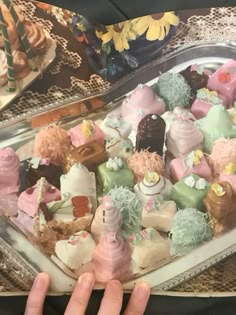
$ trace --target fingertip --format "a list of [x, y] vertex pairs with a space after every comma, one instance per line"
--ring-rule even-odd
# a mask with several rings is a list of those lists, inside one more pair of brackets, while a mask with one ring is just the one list
[[79, 277], [79, 278], [77, 282], [77, 286], [78, 285], [84, 288], [85, 289], [92, 289], [95, 283], [95, 278], [93, 274], [88, 272], [84, 273]]
[[133, 292], [134, 294], [139, 296], [143, 298], [144, 297], [149, 297], [150, 293], [150, 285], [149, 287], [148, 283], [144, 282], [140, 282], [136, 283], [136, 284], [133, 290]]
[[119, 280], [118, 280], [112, 279], [114, 280], [109, 280], [107, 283], [106, 287], [110, 287], [123, 290], [122, 287], [122, 286]]
[[50, 279], [48, 274], [44, 272], [40, 273], [39, 273], [35, 279], [33, 285], [32, 289], [43, 289], [48, 287], [49, 285]]

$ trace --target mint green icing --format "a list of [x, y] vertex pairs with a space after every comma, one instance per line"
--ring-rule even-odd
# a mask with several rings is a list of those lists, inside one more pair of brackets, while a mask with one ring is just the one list
[[[190, 208], [194, 208], [200, 210], [204, 210], [205, 208], [203, 201], [207, 193], [208, 188], [210, 184], [206, 181], [205, 185], [206, 184], [204, 189], [198, 189], [196, 187], [196, 183], [201, 179], [198, 175], [194, 174], [192, 174], [188, 176], [184, 178], [183, 178], [172, 186], [172, 188], [170, 196], [170, 200], [172, 200], [176, 202], [177, 206], [179, 209]], [[193, 187], [186, 185], [186, 178], [190, 178], [191, 182]], [[200, 184], [201, 188], [204, 188], [201, 186], [201, 182]]]
[[103, 122], [105, 126], [115, 128], [119, 128], [121, 126], [120, 121], [118, 118], [119, 117], [113, 116], [107, 116], [104, 120]]
[[117, 187], [117, 188], [110, 190], [108, 194], [111, 197], [114, 207], [121, 211], [123, 221], [121, 233], [122, 237], [126, 239], [129, 235], [135, 233], [139, 233], [141, 229], [141, 223], [142, 204], [140, 200], [137, 195], [129, 190], [128, 188], [124, 187]]
[[205, 88], [198, 90], [197, 93], [197, 98], [201, 100], [205, 101], [213, 105], [223, 105], [222, 102], [222, 101], [218, 96], [214, 95], [213, 96], [210, 92], [209, 94], [207, 93]]
[[158, 80], [157, 84], [153, 87], [155, 92], [164, 100], [169, 110], [173, 110], [174, 108], [178, 106], [187, 108], [190, 106], [191, 94], [191, 89], [189, 85], [182, 75], [178, 74], [172, 73], [167, 72], [167, 73], [161, 75]]
[[231, 120], [230, 116], [225, 107], [221, 105], [216, 105], [211, 107], [206, 117], [196, 121], [195, 123], [199, 128], [204, 135], [204, 139], [203, 146], [205, 152], [210, 154], [213, 146], [214, 142], [221, 137], [230, 138], [236, 138], [236, 129], [233, 124]]
[[212, 234], [211, 229], [208, 223], [208, 218], [207, 214], [201, 212], [193, 208], [185, 208], [187, 209], [179, 210], [175, 215], [172, 224], [171, 230], [169, 235], [171, 240], [170, 252], [172, 256], [180, 256], [184, 255], [192, 250], [196, 247], [212, 238]]

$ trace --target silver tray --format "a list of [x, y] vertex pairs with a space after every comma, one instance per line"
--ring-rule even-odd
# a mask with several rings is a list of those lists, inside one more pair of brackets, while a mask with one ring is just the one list
[[[232, 43], [196, 43], [196, 44], [179, 50], [174, 53], [153, 62], [140, 69], [135, 73], [118, 82], [106, 93], [99, 96], [107, 104], [97, 112], [89, 113], [90, 118], [95, 119], [103, 118], [107, 113], [119, 107], [127, 92], [131, 91], [138, 83], [146, 83], [151, 86], [156, 83], [157, 78], [159, 74], [168, 71], [178, 72], [184, 69], [189, 65], [194, 63], [203, 64], [207, 69], [215, 70], [228, 59], [233, 59], [236, 54], [236, 46]], [[185, 256], [171, 261], [151, 269], [146, 269], [142, 273], [136, 274], [132, 280], [123, 284], [125, 289], [130, 290], [137, 281], [146, 280], [153, 287], [160, 290], [166, 290], [170, 289], [194, 276], [230, 255], [236, 252], [236, 228], [220, 237], [212, 240], [194, 250]], [[72, 274], [63, 272], [49, 257], [45, 255], [41, 249], [30, 242], [30, 237], [25, 236], [21, 231], [4, 217], [0, 217], [0, 240], [10, 246], [15, 253], [18, 259], [21, 259], [27, 267], [32, 269], [32, 273], [42, 270], [50, 273], [52, 280], [52, 287], [55, 291], [62, 292], [70, 292], [76, 281]], [[33, 138], [37, 129], [32, 129], [31, 124], [35, 116], [28, 120], [20, 121], [15, 125], [3, 127], [0, 134], [1, 143], [0, 146], [11, 146], [16, 150], [21, 147], [25, 143], [30, 147], [28, 144]], [[61, 121], [62, 126], [67, 129], [74, 125], [79, 124], [83, 117], [76, 117], [67, 115]], [[66, 113], [67, 106], [71, 106], [71, 104], [63, 104], [60, 106]], [[50, 109], [48, 113], [43, 113], [41, 119], [50, 117]], [[87, 102], [92, 98], [86, 98]], [[25, 155], [21, 158], [27, 158]], [[39, 123], [37, 127], [41, 127]]]

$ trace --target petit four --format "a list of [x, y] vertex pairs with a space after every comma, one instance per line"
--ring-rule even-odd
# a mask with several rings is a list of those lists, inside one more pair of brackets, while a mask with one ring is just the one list
[[166, 105], [169, 110], [172, 110], [177, 106], [188, 108], [190, 104], [191, 98], [191, 88], [187, 82], [181, 74], [171, 73], [168, 72], [163, 74], [158, 78], [158, 81], [154, 89], [161, 98], [165, 101]]
[[155, 114], [160, 115], [164, 113], [165, 109], [165, 105], [164, 101], [157, 96], [149, 86], [145, 85], [139, 84], [129, 96], [123, 101], [122, 106], [122, 116], [124, 120], [132, 124], [132, 130], [136, 131], [139, 123], [146, 115], [151, 114]]
[[211, 107], [206, 117], [196, 121], [195, 123], [200, 129], [204, 136], [204, 140], [203, 144], [204, 152], [211, 153], [212, 148], [215, 141], [221, 137], [228, 138], [236, 138], [236, 128], [233, 124], [230, 118], [229, 114], [224, 106], [220, 105], [216, 105]]
[[77, 232], [69, 237], [69, 239], [65, 240], [60, 240], [56, 242], [55, 248], [55, 252], [57, 256], [68, 268], [73, 269], [77, 269], [82, 266], [90, 262], [92, 258], [92, 253], [96, 245], [91, 235], [86, 231], [81, 231]]
[[209, 184], [204, 178], [200, 178], [200, 177], [194, 174], [192, 174], [188, 176], [183, 178], [172, 186], [172, 190], [170, 195], [170, 199], [176, 202], [177, 205], [179, 209], [190, 208], [194, 208], [201, 211], [205, 209], [203, 202], [204, 197], [206, 196], [209, 185]]
[[107, 233], [108, 232], [115, 232], [119, 233], [121, 230], [122, 220], [122, 216], [120, 210], [119, 210], [113, 206], [113, 204], [112, 200], [109, 196], [104, 196], [100, 205], [97, 209], [95, 213], [95, 215], [91, 225], [91, 233], [94, 238], [94, 239], [98, 241], [101, 237], [103, 235]]
[[169, 241], [160, 236], [160, 234], [155, 230], [151, 228], [143, 229], [140, 233], [134, 234], [129, 236], [129, 240], [131, 244], [132, 250], [132, 258], [138, 267], [143, 268], [154, 266], [162, 261], [166, 260], [170, 258], [169, 249]]
[[236, 194], [234, 193], [230, 183], [225, 181], [226, 182], [213, 182], [210, 186], [207, 193], [206, 197], [204, 199], [204, 203], [208, 213], [209, 217], [209, 223], [211, 227], [213, 234], [216, 235], [221, 233], [225, 231], [236, 227]]
[[66, 172], [68, 172], [74, 163], [81, 163], [91, 171], [96, 171], [97, 165], [107, 160], [108, 156], [105, 150], [105, 147], [99, 143], [95, 141], [90, 141], [92, 142], [87, 143], [76, 148], [71, 149], [66, 155], [65, 167], [64, 168]]
[[128, 242], [122, 239], [117, 233], [109, 232], [102, 237], [92, 253], [92, 270], [94, 273], [97, 281], [103, 283], [113, 279], [126, 280], [131, 274], [131, 251]]
[[169, 168], [172, 180], [176, 182], [192, 173], [197, 175], [205, 179], [209, 182], [211, 181], [211, 169], [202, 151], [200, 150], [196, 150], [191, 152], [185, 157], [183, 158], [178, 158], [171, 160], [170, 165], [169, 163]]
[[180, 119], [173, 122], [166, 136], [166, 143], [167, 151], [177, 158], [182, 158], [189, 154], [192, 151], [198, 149], [202, 149], [203, 145], [203, 138], [204, 138], [202, 133], [192, 121]]
[[180, 210], [175, 214], [172, 225], [170, 233], [171, 244], [170, 247], [170, 254], [173, 256], [181, 256], [186, 254], [198, 246], [211, 239], [212, 235], [210, 227], [208, 222], [208, 218], [207, 214], [201, 212], [196, 209], [192, 208], [186, 208], [181, 210]]
[[212, 90], [214, 90], [223, 95], [227, 98], [227, 104], [232, 106], [235, 100], [236, 102], [236, 62], [235, 60], [229, 60], [223, 65], [215, 72], [211, 75], [208, 81], [207, 87]]
[[165, 169], [163, 160], [158, 154], [154, 152], [150, 152], [146, 150], [143, 150], [139, 152], [135, 152], [127, 161], [129, 169], [131, 170], [134, 175], [134, 182], [137, 183], [141, 181], [144, 177], [147, 172], [150, 171], [156, 172], [160, 175], [165, 175]]
[[100, 123], [99, 124], [100, 127], [104, 133], [106, 141], [107, 140], [109, 140], [113, 138], [122, 138], [127, 139], [132, 131], [132, 127], [130, 122], [124, 120], [121, 115], [117, 115], [112, 113], [107, 115], [105, 119]]
[[119, 158], [117, 157], [112, 158], [109, 158], [108, 161], [103, 163], [98, 166], [97, 175], [98, 181], [103, 192], [108, 192], [112, 189], [116, 187], [123, 186], [130, 188], [133, 188], [134, 184], [134, 178], [133, 174], [123, 161]]
[[193, 103], [191, 107], [191, 113], [197, 118], [195, 119], [200, 119], [206, 116], [210, 108], [215, 105], [224, 105], [221, 99], [216, 91], [209, 91], [208, 89], [204, 88], [203, 88], [197, 91], [197, 93], [196, 98]]
[[92, 208], [95, 210], [97, 206], [96, 185], [96, 181], [94, 172], [89, 172], [89, 171], [85, 166], [80, 163], [75, 163], [70, 169], [68, 173], [61, 176], [60, 180], [61, 186], [61, 193], [62, 199], [65, 199], [69, 197], [80, 196], [87, 196], [92, 204]]
[[18, 157], [13, 150], [9, 147], [5, 148], [0, 148], [0, 195], [5, 195], [15, 193], [17, 193], [19, 189], [20, 184], [19, 177], [19, 168], [20, 162]]
[[26, 188], [34, 186], [41, 177], [43, 177], [51, 184], [57, 188], [60, 189], [60, 177], [63, 173], [63, 169], [62, 166], [56, 165], [50, 162], [50, 160], [46, 158], [42, 159], [35, 157], [29, 161], [28, 168], [26, 173], [25, 180]]
[[117, 187], [117, 188], [110, 190], [108, 194], [111, 198], [113, 203], [114, 208], [118, 209], [121, 212], [122, 216], [122, 229], [121, 227], [122, 232], [121, 233], [123, 238], [127, 238], [128, 235], [132, 233], [138, 233], [141, 229], [141, 224], [140, 226], [141, 219], [142, 207], [142, 203], [138, 196], [127, 188], [125, 187]]
[[175, 107], [173, 111], [166, 111], [162, 116], [162, 117], [165, 121], [166, 125], [166, 133], [168, 132], [173, 122], [177, 120], [188, 120], [194, 122], [196, 119], [190, 111], [184, 108], [178, 106], [176, 107]]
[[230, 183], [233, 190], [236, 194], [236, 164], [234, 163], [227, 163], [223, 171], [219, 176], [218, 179], [221, 183], [221, 181], [226, 181]]
[[144, 202], [151, 197], [158, 196], [156, 195], [160, 195], [164, 198], [162, 199], [168, 200], [169, 197], [171, 192], [172, 186], [171, 182], [166, 178], [162, 176], [155, 172], [149, 171], [148, 171], [142, 180], [134, 186], [134, 190], [136, 194], [140, 197], [140, 199], [144, 201]]
[[146, 116], [139, 122], [138, 127], [138, 129], [136, 137], [136, 150], [139, 151], [147, 149], [150, 152], [155, 152], [161, 156], [163, 155], [163, 149], [165, 138], [165, 127], [166, 125], [164, 120], [162, 117], [155, 114], [150, 114]]
[[230, 139], [222, 138], [218, 138], [214, 143], [211, 153], [209, 157], [209, 160], [214, 172], [214, 175], [217, 177], [220, 173], [224, 172], [226, 166], [230, 163], [236, 164], [236, 138]]
[[194, 64], [196, 65], [191, 65], [184, 70], [180, 73], [185, 79], [190, 86], [192, 91], [193, 96], [195, 96], [197, 92], [197, 90], [204, 88], [208, 85], [207, 84], [209, 76], [210, 73], [201, 66]]
[[74, 127], [69, 130], [69, 134], [71, 141], [71, 142], [74, 147], [78, 147], [85, 144], [89, 143], [95, 140], [97, 142], [101, 145], [105, 144], [104, 143], [104, 134], [100, 127], [94, 122], [91, 120], [82, 120], [84, 121], [80, 124]]
[[63, 165], [65, 161], [65, 155], [71, 149], [70, 139], [66, 131], [58, 126], [54, 125], [50, 125], [43, 128], [36, 134], [34, 142], [33, 151], [33, 156], [44, 159], [45, 158], [49, 159], [51, 163], [58, 165]]

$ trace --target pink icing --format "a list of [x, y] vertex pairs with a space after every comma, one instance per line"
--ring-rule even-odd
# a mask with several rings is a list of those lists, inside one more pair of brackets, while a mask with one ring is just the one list
[[137, 130], [138, 124], [146, 115], [151, 114], [156, 114], [160, 115], [164, 113], [165, 109], [165, 105], [164, 101], [158, 98], [149, 86], [145, 85], [138, 85], [132, 93], [132, 94], [125, 99], [122, 104], [122, 115], [123, 119], [131, 123], [133, 130]]
[[19, 188], [19, 159], [18, 157], [12, 149], [8, 147], [9, 148], [1, 148], [0, 151], [0, 194], [2, 195], [14, 193], [18, 192]]
[[[209, 78], [207, 87], [212, 90], [214, 90], [223, 95], [227, 98], [227, 105], [232, 105], [235, 100], [236, 100], [236, 68], [235, 70], [236, 65], [236, 61], [234, 60], [230, 60], [227, 62], [214, 73]], [[229, 74], [229, 80], [225, 82], [221, 82], [221, 80], [219, 80], [219, 76], [223, 73], [225, 73]]]
[[102, 237], [99, 243], [94, 250], [92, 254], [92, 269], [98, 282], [106, 282], [112, 279], [125, 280], [130, 273], [131, 254], [129, 245], [127, 241], [123, 241], [117, 234], [118, 233], [109, 232]]
[[50, 125], [41, 129], [38, 133], [35, 138], [33, 150], [33, 155], [42, 159], [48, 158], [50, 162], [58, 165], [64, 165], [65, 155], [70, 149], [70, 140], [68, 135], [66, 131], [58, 126], [54, 125]]
[[193, 122], [188, 120], [175, 120], [172, 124], [167, 134], [166, 141], [167, 150], [175, 157], [184, 157], [192, 151], [196, 149], [202, 149], [203, 145], [203, 135], [201, 132]]
[[170, 170], [171, 176], [174, 182], [176, 182], [180, 180], [188, 175], [192, 174], [192, 173], [197, 175], [202, 178], [206, 179], [209, 183], [211, 180], [211, 170], [209, 166], [205, 157], [203, 156], [201, 159], [200, 164], [194, 165], [192, 168], [188, 167], [188, 168], [184, 166], [183, 160], [179, 158], [173, 159], [170, 163]]
[[[18, 208], [27, 214], [28, 216], [33, 217], [37, 214], [40, 201], [38, 199], [38, 188], [40, 181], [39, 179], [37, 183], [37, 184], [21, 193], [18, 199]], [[52, 201], [60, 200], [61, 199], [61, 195], [59, 190], [54, 187], [45, 180], [44, 190], [42, 194], [42, 202], [48, 203]]]
[[111, 198], [109, 196], [105, 196], [102, 201], [101, 205], [97, 208], [94, 219], [93, 220], [91, 226], [91, 234], [93, 235], [94, 239], [98, 241], [102, 235], [103, 235], [109, 232], [118, 232], [120, 231], [122, 219], [120, 211], [113, 206]]
[[230, 163], [235, 163], [236, 165], [236, 138], [230, 139], [223, 138], [219, 138], [219, 139], [215, 141], [210, 157], [210, 163], [214, 171], [214, 175], [216, 176], [222, 172], [227, 164]]
[[164, 163], [162, 159], [158, 154], [154, 152], [152, 153], [148, 151], [144, 150], [140, 152], [135, 152], [128, 160], [128, 166], [134, 175], [134, 179], [135, 183], [142, 181], [147, 171], [152, 171], [164, 176], [165, 172]]
[[83, 123], [80, 124], [70, 129], [69, 133], [73, 146], [78, 147], [81, 145], [91, 142], [95, 140], [96, 141], [102, 145], [104, 144], [104, 139], [105, 137], [103, 132], [100, 127], [96, 124], [94, 122], [95, 129], [93, 133], [88, 137], [84, 136], [82, 130]]

